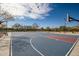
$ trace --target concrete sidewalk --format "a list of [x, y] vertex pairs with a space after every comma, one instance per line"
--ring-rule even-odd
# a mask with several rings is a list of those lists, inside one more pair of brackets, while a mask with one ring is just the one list
[[10, 43], [10, 41], [11, 33], [9, 31], [8, 36], [4, 36], [6, 37], [1, 40], [0, 41], [0, 56], [9, 56]]
[[79, 56], [79, 39], [78, 41], [74, 48], [70, 54], [70, 56]]

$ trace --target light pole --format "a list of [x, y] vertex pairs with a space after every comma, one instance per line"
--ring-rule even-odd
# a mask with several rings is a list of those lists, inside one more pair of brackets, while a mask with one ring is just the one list
[[67, 17], [66, 19], [65, 17], [64, 20], [65, 20], [64, 25], [64, 34], [66, 30], [66, 24], [67, 26], [66, 22], [67, 24], [68, 12], [66, 17]]
[[7, 24], [8, 20], [7, 22], [6, 20], [6, 34], [8, 37], [7, 28], [8, 27]]

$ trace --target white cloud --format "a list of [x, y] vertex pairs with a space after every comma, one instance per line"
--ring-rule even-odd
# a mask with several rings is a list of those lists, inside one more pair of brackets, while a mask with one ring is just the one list
[[28, 17], [34, 19], [43, 19], [44, 17], [49, 15], [48, 12], [49, 12], [53, 9], [49, 7], [49, 4], [43, 3], [23, 3], [25, 4], [21, 3], [5, 3], [3, 4], [2, 2], [1, 6], [1, 10], [3, 10], [3, 12], [7, 12], [12, 16], [14, 17], [15, 16]]

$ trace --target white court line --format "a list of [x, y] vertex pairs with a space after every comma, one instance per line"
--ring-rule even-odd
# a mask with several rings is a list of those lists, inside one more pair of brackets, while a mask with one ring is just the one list
[[72, 46], [65, 56], [68, 56], [72, 50], [75, 46], [78, 41], [78, 38], [76, 41]]
[[30, 39], [30, 43], [33, 49], [37, 52], [42, 56], [44, 56], [44, 54], [43, 54], [34, 47], [32, 43], [32, 39]]
[[10, 56], [12, 56], [12, 42], [11, 33], [11, 31], [8, 35], [10, 39]]
[[12, 38], [11, 40], [11, 57], [12, 55]]

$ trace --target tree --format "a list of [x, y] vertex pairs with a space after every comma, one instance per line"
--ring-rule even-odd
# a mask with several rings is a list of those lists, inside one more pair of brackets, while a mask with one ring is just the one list
[[[5, 11], [1, 8], [1, 2], [0, 5], [0, 21], [5, 22], [6, 22], [5, 26], [6, 24], [6, 35], [7, 33], [7, 26], [8, 20], [10, 20], [14, 17], [12, 15]], [[6, 6], [6, 8], [7, 8], [7, 7]]]
[[41, 30], [44, 30], [43, 26], [42, 28], [41, 26]]
[[61, 31], [65, 31], [66, 30], [66, 26], [60, 26], [59, 29]]
[[46, 27], [46, 30], [49, 31], [52, 29], [50, 27]]
[[21, 27], [23, 26], [17, 23], [13, 25], [12, 28], [17, 29], [23, 28]]
[[6, 20], [6, 21], [13, 18], [13, 16], [8, 13], [9, 12], [3, 11], [1, 8], [0, 13], [0, 17], [2, 17], [2, 20]]
[[39, 25], [38, 27], [38, 24], [34, 23], [33, 25], [32, 23], [32, 29], [38, 29]]

